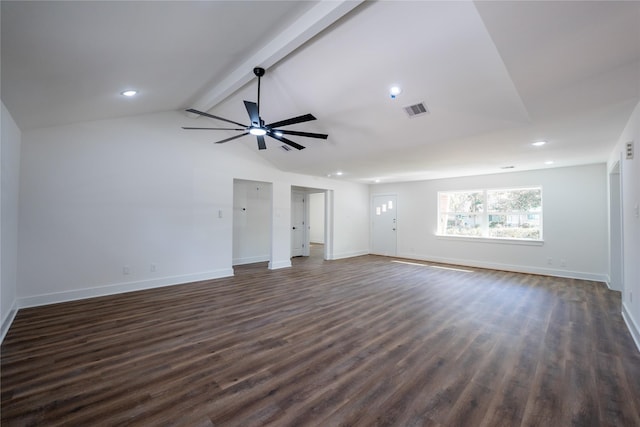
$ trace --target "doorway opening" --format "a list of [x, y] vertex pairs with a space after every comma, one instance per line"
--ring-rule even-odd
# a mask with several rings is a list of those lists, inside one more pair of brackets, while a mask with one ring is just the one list
[[271, 254], [271, 221], [272, 199], [272, 184], [264, 182], [234, 179], [233, 186], [233, 226], [232, 265], [241, 265], [269, 261]]
[[331, 200], [332, 192], [328, 190], [302, 187], [292, 187], [291, 219], [292, 223], [291, 232], [291, 257], [306, 257], [329, 260], [332, 254], [331, 227]]
[[609, 203], [610, 215], [610, 268], [609, 287], [614, 290], [624, 292], [623, 266], [623, 252], [624, 244], [623, 240], [622, 205], [622, 188], [621, 179], [620, 162], [616, 162], [609, 174], [609, 195], [610, 199]]
[[324, 257], [325, 235], [325, 192], [313, 193], [308, 194], [309, 206], [309, 256], [315, 258]]

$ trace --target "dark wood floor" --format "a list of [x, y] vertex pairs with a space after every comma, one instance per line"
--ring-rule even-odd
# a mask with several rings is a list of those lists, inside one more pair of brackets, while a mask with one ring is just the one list
[[1, 379], [1, 425], [92, 426], [99, 425], [276, 426], [392, 426], [640, 426], [640, 357], [620, 316], [620, 296], [601, 283], [477, 269], [444, 269], [374, 255], [328, 262], [313, 258], [295, 258], [291, 269], [268, 271], [265, 264], [238, 267], [236, 277], [22, 310], [18, 314], [2, 346]]

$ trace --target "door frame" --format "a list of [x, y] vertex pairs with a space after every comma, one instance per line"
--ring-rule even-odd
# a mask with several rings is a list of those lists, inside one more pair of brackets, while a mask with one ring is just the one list
[[267, 253], [263, 256], [259, 256], [251, 258], [239, 259], [234, 258], [237, 249], [237, 230], [236, 225], [237, 215], [241, 212], [247, 212], [246, 205], [240, 206], [235, 206], [235, 202], [239, 184], [250, 186], [260, 186], [263, 190], [269, 194], [268, 201], [269, 210], [271, 210], [273, 205], [273, 184], [270, 182], [238, 178], [234, 178], [232, 185], [232, 204], [231, 227], [231, 259], [232, 267], [245, 264], [267, 261], [271, 258], [272, 249], [273, 235], [270, 224], [268, 230], [265, 229], [265, 236], [268, 232], [268, 248]]
[[396, 206], [393, 208], [396, 210], [395, 235], [394, 255], [386, 255], [389, 256], [397, 256], [398, 251], [397, 248], [397, 243], [398, 227], [399, 223], [398, 218], [398, 197], [397, 193], [377, 193], [375, 194], [371, 194], [370, 203], [370, 222], [369, 226], [370, 230], [370, 253], [374, 254], [373, 250], [374, 248], [374, 229], [373, 225], [375, 218], [375, 206], [374, 199], [377, 197], [394, 197]]
[[[291, 191], [292, 195], [294, 192], [306, 194], [305, 196], [308, 201], [308, 195], [318, 193], [324, 194], [324, 249], [323, 260], [332, 260], [334, 256], [333, 239], [334, 217], [334, 191], [329, 189], [292, 186]], [[304, 216], [305, 220], [305, 255], [302, 256], [309, 256], [310, 252], [309, 242], [310, 238], [309, 231], [308, 231], [310, 215], [309, 208], [309, 203], [304, 202], [305, 212]]]
[[[303, 199], [302, 224], [302, 256], [309, 256], [309, 235], [308, 231], [309, 213], [308, 205], [307, 201], [308, 197], [308, 193], [304, 191], [297, 190], [292, 188], [291, 195], [292, 201], [293, 203], [293, 197], [296, 195], [301, 195]], [[292, 222], [291, 226], [292, 228], [290, 231], [293, 236], [293, 228], [294, 208], [292, 202], [291, 206], [291, 216]], [[291, 248], [291, 253], [294, 250]], [[294, 257], [293, 253], [290, 256]], [[301, 255], [294, 255], [299, 256]]]
[[623, 221], [622, 177], [622, 162], [618, 159], [609, 172], [609, 267], [609, 288], [623, 293], [623, 301], [624, 299], [625, 286], [624, 279], [624, 244]]

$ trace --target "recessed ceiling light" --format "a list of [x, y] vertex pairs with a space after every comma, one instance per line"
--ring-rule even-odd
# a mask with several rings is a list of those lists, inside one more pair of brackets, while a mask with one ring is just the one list
[[534, 146], [542, 146], [546, 144], [547, 142], [543, 140], [538, 141], [534, 142], [531, 144]]
[[376, 183], [380, 183], [380, 179], [375, 179], [374, 183], [375, 182]]
[[136, 95], [138, 92], [135, 90], [128, 90], [121, 92], [121, 95], [128, 97], [132, 97]]
[[398, 86], [392, 86], [389, 91], [391, 99], [395, 99], [402, 91], [402, 89]]
[[341, 171], [337, 171], [336, 174], [338, 176], [342, 176], [343, 174], [343, 172]]
[[550, 160], [549, 161], [545, 161], [544, 164], [546, 165], [550, 165], [554, 164], [554, 161]]

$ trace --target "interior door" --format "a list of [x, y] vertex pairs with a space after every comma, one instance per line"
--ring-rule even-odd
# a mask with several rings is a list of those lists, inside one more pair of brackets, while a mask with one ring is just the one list
[[291, 255], [292, 257], [305, 255], [305, 193], [292, 192], [291, 215], [291, 221], [292, 225], [291, 234]]
[[396, 234], [397, 230], [397, 197], [394, 195], [375, 195], [372, 199], [372, 253], [375, 254], [389, 256], [395, 256], [396, 252], [397, 238]]

